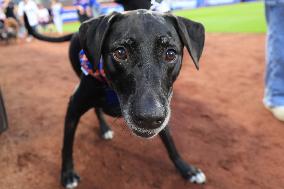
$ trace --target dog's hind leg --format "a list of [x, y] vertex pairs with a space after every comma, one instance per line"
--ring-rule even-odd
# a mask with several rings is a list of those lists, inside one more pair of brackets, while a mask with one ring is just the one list
[[193, 183], [202, 184], [206, 182], [206, 178], [204, 173], [199, 169], [198, 169], [191, 165], [186, 163], [180, 156], [176, 148], [168, 127], [167, 127], [161, 131], [159, 135], [163, 142], [168, 152], [170, 158], [178, 170], [185, 179]]
[[100, 108], [95, 108], [95, 112], [99, 121], [100, 133], [102, 138], [106, 140], [111, 140], [113, 137], [113, 132], [109, 127], [104, 118], [102, 109]]

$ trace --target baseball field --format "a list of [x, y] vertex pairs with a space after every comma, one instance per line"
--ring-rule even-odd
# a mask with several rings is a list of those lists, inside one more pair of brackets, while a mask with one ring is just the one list
[[[81, 118], [76, 136], [74, 151], [76, 168], [82, 179], [78, 189], [271, 189], [284, 189], [284, 124], [276, 120], [264, 107], [262, 103], [265, 62], [265, 24], [264, 5], [260, 2], [204, 8], [175, 12], [176, 15], [184, 16], [203, 23], [206, 29], [206, 38], [205, 47], [200, 62], [200, 71], [196, 70], [188, 54], [185, 53], [182, 70], [174, 86], [170, 126], [178, 149], [185, 160], [201, 168], [207, 176], [207, 184], [199, 186], [185, 182], [180, 176], [167, 156], [166, 151], [158, 137], [150, 140], [140, 139], [132, 135], [122, 119], [107, 118], [115, 134], [113, 141], [104, 141], [99, 136], [98, 122], [93, 111], [89, 111]], [[79, 81], [68, 62], [68, 43], [54, 44], [34, 40], [29, 43], [22, 41], [8, 45], [0, 45], [0, 83], [6, 106], [9, 122], [9, 129], [0, 136], [0, 189], [60, 189], [60, 177], [61, 154], [64, 118], [70, 95]], [[64, 31], [74, 31], [79, 26], [69, 24]]]

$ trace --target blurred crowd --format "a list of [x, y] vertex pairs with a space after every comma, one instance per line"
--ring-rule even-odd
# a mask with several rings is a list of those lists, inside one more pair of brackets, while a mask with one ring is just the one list
[[[0, 37], [4, 38], [10, 35], [16, 37], [25, 38], [28, 42], [32, 40], [32, 36], [27, 33], [24, 26], [24, 13], [25, 13], [30, 24], [34, 30], [38, 30], [46, 32], [50, 32], [54, 30], [59, 34], [63, 34], [63, 23], [62, 14], [63, 7], [59, 0], [51, 0], [49, 8], [44, 7], [42, 3], [37, 3], [33, 0], [23, 0], [17, 1], [18, 3], [14, 0], [0, 0]], [[157, 10], [161, 12], [166, 12], [170, 10], [170, 0], [141, 0], [137, 1], [129, 0], [74, 0], [73, 5], [77, 11], [79, 21], [82, 22], [90, 18], [100, 16], [100, 7], [102, 3], [116, 3], [121, 5], [124, 10], [134, 10], [139, 8]]]
[[33, 0], [21, 0], [18, 4], [11, 0], [0, 0], [0, 28], [1, 34], [10, 35], [12, 34], [23, 39], [25, 36], [27, 41], [31, 41], [32, 37], [25, 31], [24, 22], [24, 13], [25, 13], [31, 26], [37, 30], [51, 31], [53, 27], [51, 24], [54, 24], [57, 32], [62, 35], [63, 29], [62, 31], [63, 23], [61, 16], [62, 4], [57, 0], [52, 0], [51, 3], [50, 9], [48, 9], [41, 4], [37, 3]]
[[76, 7], [78, 15], [79, 21], [82, 22], [92, 17], [96, 17], [100, 14], [100, 10], [99, 12], [102, 3], [111, 3], [113, 2], [121, 5], [125, 11], [141, 9], [149, 9], [154, 10], [160, 12], [169, 12], [171, 8], [171, 0], [141, 0], [137, 1], [131, 0], [74, 0], [74, 1], [73, 5]]

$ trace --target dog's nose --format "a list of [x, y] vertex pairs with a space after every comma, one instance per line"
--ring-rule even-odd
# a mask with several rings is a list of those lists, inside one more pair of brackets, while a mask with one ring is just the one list
[[154, 98], [148, 97], [146, 97], [139, 101], [134, 103], [133, 110], [133, 117], [132, 117], [135, 124], [140, 127], [147, 129], [155, 129], [161, 126], [161, 125], [165, 120], [166, 116], [166, 112], [164, 106], [162, 106], [161, 102]]
[[137, 126], [147, 129], [155, 129], [161, 126], [162, 123], [164, 122], [165, 118], [163, 115], [151, 114], [141, 114], [137, 115], [138, 114], [134, 115], [134, 119], [133, 120]]

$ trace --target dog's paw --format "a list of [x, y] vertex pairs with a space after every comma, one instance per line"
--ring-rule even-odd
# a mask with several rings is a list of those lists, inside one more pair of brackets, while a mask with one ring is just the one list
[[175, 165], [180, 172], [183, 177], [188, 181], [192, 183], [199, 184], [204, 184], [206, 181], [206, 177], [204, 173], [199, 169], [189, 164], [188, 164], [181, 159], [182, 158], [177, 158], [174, 162]]
[[204, 173], [200, 170], [198, 169], [194, 174], [190, 173], [188, 174], [190, 175], [188, 179], [191, 183], [200, 184], [204, 184], [206, 181], [206, 177]]
[[102, 138], [106, 140], [110, 140], [113, 139], [114, 133], [113, 131], [109, 130], [107, 131], [106, 132], [102, 134]]
[[62, 175], [61, 181], [63, 186], [68, 189], [73, 189], [77, 187], [79, 183], [80, 179], [80, 178], [74, 171], [70, 171], [72, 172], [64, 173]]

